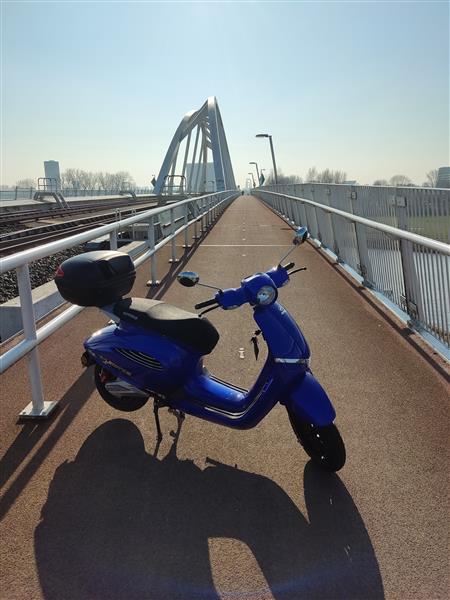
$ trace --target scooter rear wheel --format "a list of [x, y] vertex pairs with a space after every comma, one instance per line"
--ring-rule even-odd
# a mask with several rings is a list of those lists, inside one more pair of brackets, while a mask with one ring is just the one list
[[105, 386], [104, 375], [108, 375], [110, 381], [117, 379], [105, 369], [99, 365], [96, 364], [94, 378], [97, 389], [100, 395], [107, 404], [116, 409], [125, 412], [130, 412], [135, 411], [143, 407], [149, 399], [147, 398], [128, 397], [124, 396], [119, 398], [110, 393]]
[[305, 451], [315, 463], [323, 469], [331, 472], [335, 472], [339, 470], [344, 466], [346, 459], [346, 452], [344, 443], [337, 427], [333, 424], [322, 426], [316, 426], [300, 418], [294, 414], [288, 411], [289, 418], [293, 429], [300, 443], [303, 447]]

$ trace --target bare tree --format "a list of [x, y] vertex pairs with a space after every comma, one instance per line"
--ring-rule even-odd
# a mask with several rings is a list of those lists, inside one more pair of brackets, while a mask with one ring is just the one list
[[[277, 167], [277, 179], [279, 184], [298, 184], [303, 182], [302, 178], [297, 175], [284, 175], [281, 169]], [[272, 169], [266, 179], [267, 185], [271, 185], [275, 184], [275, 179], [274, 174]]]
[[63, 188], [74, 188], [84, 190], [91, 190], [98, 189], [114, 191], [118, 191], [124, 187], [134, 187], [135, 183], [133, 178], [129, 172], [121, 171], [113, 174], [105, 172], [90, 172], [79, 169], [68, 168], [62, 174], [61, 179]]
[[389, 182], [385, 179], [378, 179], [373, 182], [374, 187], [375, 186], [388, 186], [389, 184]]
[[334, 171], [328, 168], [321, 171], [316, 170], [316, 166], [308, 169], [305, 180], [312, 183], [316, 182], [319, 183], [344, 183], [347, 178], [347, 174], [343, 171], [338, 170]]
[[306, 181], [309, 182], [316, 182], [318, 177], [318, 173], [316, 167], [311, 167], [313, 168], [309, 168], [307, 173], [306, 176]]
[[435, 187], [437, 186], [438, 176], [438, 169], [432, 169], [426, 174], [427, 180], [428, 183], [430, 187]]
[[22, 179], [16, 182], [16, 186], [19, 188], [30, 188], [35, 186], [35, 181], [31, 178], [24, 178], [26, 179]]
[[400, 175], [395, 175], [390, 178], [389, 183], [392, 186], [410, 186], [412, 182], [411, 181], [407, 176], [398, 174]]

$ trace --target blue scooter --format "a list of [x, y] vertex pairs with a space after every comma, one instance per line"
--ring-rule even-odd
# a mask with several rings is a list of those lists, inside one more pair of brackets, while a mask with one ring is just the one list
[[[158, 414], [160, 407], [167, 407], [182, 421], [185, 413], [236, 429], [247, 429], [256, 426], [278, 402], [285, 406], [292, 426], [298, 440], [312, 460], [325, 470], [336, 471], [343, 467], [346, 456], [344, 443], [334, 422], [335, 411], [326, 393], [311, 372], [309, 347], [297, 324], [284, 307], [277, 302], [278, 289], [290, 282], [290, 276], [304, 268], [294, 270], [294, 263], [281, 264], [298, 245], [306, 241], [308, 234], [306, 228], [299, 228], [295, 234], [293, 246], [277, 266], [264, 273], [257, 273], [243, 279], [239, 287], [224, 290], [216, 288], [214, 298], [196, 305], [195, 309], [206, 309], [199, 316], [163, 302], [138, 298], [122, 298], [131, 288], [134, 278], [134, 265], [126, 254], [112, 251], [92, 252], [66, 260], [57, 271], [55, 280], [62, 295], [70, 301], [86, 306], [96, 305], [114, 321], [87, 339], [82, 360], [84, 366], [95, 365], [95, 383], [102, 398], [111, 406], [122, 411], [138, 410], [152, 397], [159, 442], [162, 437]], [[253, 307], [253, 315], [258, 327], [252, 339], [257, 357], [259, 334], [269, 346], [267, 359], [253, 387], [248, 391], [221, 380], [209, 373], [203, 364], [202, 357], [212, 352], [219, 338], [216, 328], [203, 315], [217, 308], [231, 310], [247, 303]], [[203, 285], [195, 272], [181, 272], [176, 279], [184, 286]]]

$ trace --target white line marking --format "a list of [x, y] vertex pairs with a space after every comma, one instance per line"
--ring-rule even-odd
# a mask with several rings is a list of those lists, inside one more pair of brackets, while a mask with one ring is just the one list
[[284, 245], [274, 244], [200, 244], [199, 248], [206, 247], [273, 247], [280, 248], [289, 247], [292, 245], [288, 244]]

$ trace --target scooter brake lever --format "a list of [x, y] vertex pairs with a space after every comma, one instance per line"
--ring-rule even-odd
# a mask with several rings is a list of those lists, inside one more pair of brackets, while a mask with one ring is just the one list
[[201, 317], [207, 313], [217, 309], [218, 307], [219, 309], [219, 305], [218, 305], [211, 307], [204, 311], [199, 314], [199, 317]]
[[288, 273], [289, 277], [290, 276], [301, 271], [306, 271], [307, 269], [307, 267], [302, 267], [304, 268], [299, 268], [295, 270]]

